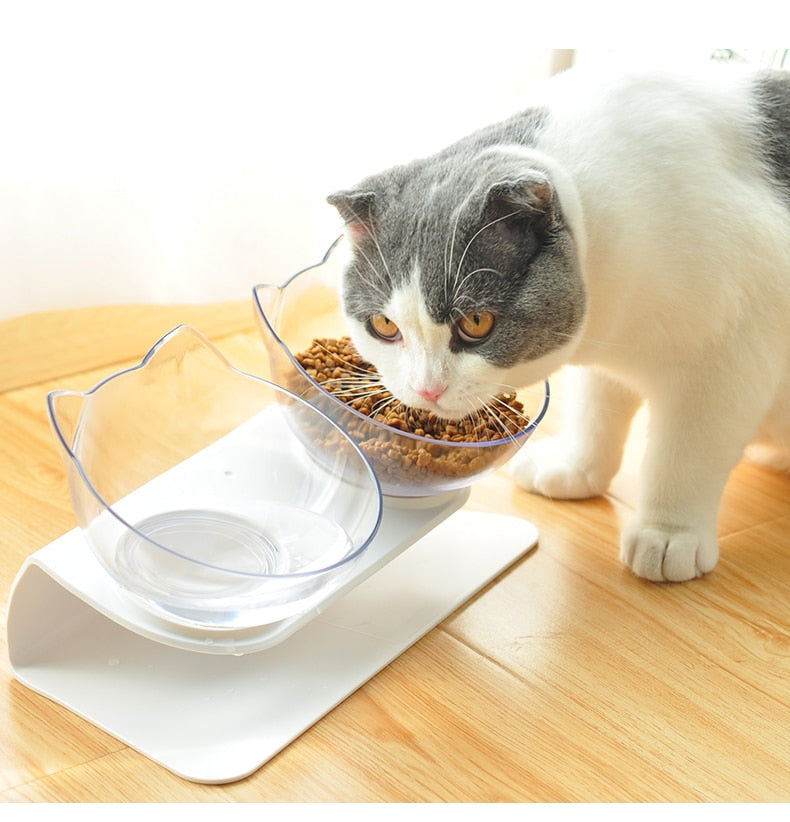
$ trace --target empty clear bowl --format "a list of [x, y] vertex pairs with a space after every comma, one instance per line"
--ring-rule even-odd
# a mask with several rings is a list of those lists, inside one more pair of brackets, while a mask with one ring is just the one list
[[[518, 392], [530, 423], [515, 435], [484, 442], [447, 442], [397, 430], [354, 409], [312, 379], [296, 359], [296, 355], [309, 349], [315, 339], [338, 338], [347, 334], [340, 301], [340, 285], [346, 258], [346, 240], [341, 238], [335, 242], [321, 262], [294, 275], [284, 285], [260, 284], [253, 289], [256, 321], [268, 353], [272, 378], [309, 402], [335, 421], [358, 443], [377, 473], [384, 495], [391, 497], [422, 497], [454, 491], [467, 486], [501, 466], [529, 439], [546, 412], [549, 401], [548, 382]], [[305, 438], [314, 439], [313, 433], [304, 431]]]
[[[382, 501], [377, 477], [358, 446], [323, 413], [277, 385], [235, 370], [199, 331], [182, 325], [156, 343], [139, 365], [111, 376], [87, 392], [55, 391], [48, 395], [48, 411], [67, 465], [70, 489], [77, 520], [94, 552], [108, 573], [143, 607], [172, 623], [221, 629], [253, 628], [303, 613], [342, 584], [375, 535], [381, 519]], [[317, 433], [316, 444], [308, 446], [293, 434], [292, 416]]]

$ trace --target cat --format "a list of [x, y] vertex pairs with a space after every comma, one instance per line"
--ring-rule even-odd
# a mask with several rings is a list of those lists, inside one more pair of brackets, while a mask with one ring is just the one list
[[790, 72], [744, 71], [720, 66], [701, 73], [647, 71], [599, 76], [576, 67], [549, 80], [523, 112], [466, 137], [432, 156], [387, 169], [327, 198], [344, 220], [352, 251], [343, 277], [342, 300], [352, 337], [362, 356], [376, 365], [387, 388], [403, 402], [451, 418], [465, 415], [502, 389], [532, 385], [567, 364], [573, 377], [563, 430], [555, 437], [533, 438], [512, 461], [512, 473], [519, 486], [553, 498], [582, 498], [603, 494], [619, 468], [633, 416], [643, 402], [648, 403], [649, 425], [636, 512], [621, 534], [620, 557], [636, 575], [655, 581], [684, 581], [709, 573], [718, 563], [717, 515], [725, 483], [751, 441], [776, 468], [790, 469]]

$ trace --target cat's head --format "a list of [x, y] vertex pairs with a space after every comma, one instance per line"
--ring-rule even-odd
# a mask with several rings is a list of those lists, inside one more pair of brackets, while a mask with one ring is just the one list
[[549, 170], [526, 163], [518, 153], [488, 149], [469, 156], [442, 155], [395, 168], [366, 179], [357, 187], [328, 197], [345, 221], [352, 252], [343, 280], [342, 299], [351, 334], [360, 353], [377, 367], [387, 388], [403, 402], [452, 419], [462, 417], [486, 404], [494, 395], [538, 382], [566, 361], [576, 344], [585, 312], [585, 290], [579, 267], [577, 247]]

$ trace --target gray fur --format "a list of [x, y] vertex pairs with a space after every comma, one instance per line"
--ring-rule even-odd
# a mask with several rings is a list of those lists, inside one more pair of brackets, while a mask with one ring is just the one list
[[761, 146], [767, 167], [783, 191], [786, 198], [790, 201], [790, 73], [781, 71], [763, 71], [755, 77], [754, 91], [761, 120]]

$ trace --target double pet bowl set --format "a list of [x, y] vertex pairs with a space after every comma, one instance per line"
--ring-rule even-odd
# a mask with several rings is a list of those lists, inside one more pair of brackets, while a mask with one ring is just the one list
[[[534, 431], [549, 405], [547, 384], [527, 412], [533, 422], [517, 436], [486, 443], [442, 443], [394, 430], [355, 411], [308, 376], [293, 354], [308, 348], [314, 339], [343, 335], [338, 286], [342, 270], [342, 239], [332, 247], [322, 262], [295, 275], [284, 286], [260, 285], [253, 290], [256, 319], [268, 355], [273, 382], [236, 370], [204, 336], [189, 326], [179, 326], [155, 344], [139, 365], [115, 374], [86, 392], [56, 391], [48, 396], [48, 409], [68, 470], [68, 480], [77, 520], [96, 558], [126, 598], [151, 616], [192, 635], [258, 631], [320, 611], [332, 595], [347, 589], [377, 537], [385, 510], [404, 512], [468, 490], [468, 486], [509, 459]], [[430, 447], [449, 452], [471, 449], [486, 457], [477, 469], [453, 477], [429, 472], [395, 476], [379, 471], [359, 443], [387, 437], [400, 448]]]

